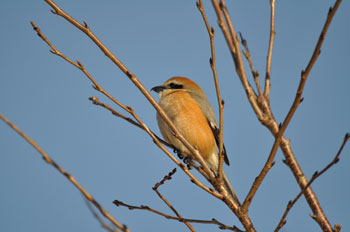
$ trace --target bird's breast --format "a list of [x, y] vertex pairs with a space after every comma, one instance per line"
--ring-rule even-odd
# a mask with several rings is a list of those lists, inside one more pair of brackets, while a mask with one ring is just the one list
[[[208, 160], [209, 156], [216, 153], [217, 151], [215, 139], [212, 131], [207, 120], [197, 102], [185, 91], [174, 91], [174, 92], [164, 95], [160, 98], [160, 105], [167, 114], [181, 134], [187, 139], [189, 143], [196, 147], [203, 156], [204, 159]], [[158, 114], [157, 118], [160, 130], [165, 140], [173, 145], [183, 152], [189, 154], [188, 149], [177, 139], [173, 135], [167, 125]]]

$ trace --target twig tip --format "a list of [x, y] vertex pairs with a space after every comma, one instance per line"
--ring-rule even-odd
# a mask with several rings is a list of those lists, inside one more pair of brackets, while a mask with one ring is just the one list
[[33, 29], [37, 28], [37, 27], [33, 21], [30, 21], [31, 25], [32, 25]]
[[84, 25], [85, 28], [88, 29], [89, 29], [89, 27], [86, 21], [83, 21]]
[[90, 96], [92, 97], [89, 97], [89, 100], [93, 102], [95, 104], [100, 100], [96, 97], [94, 96]]

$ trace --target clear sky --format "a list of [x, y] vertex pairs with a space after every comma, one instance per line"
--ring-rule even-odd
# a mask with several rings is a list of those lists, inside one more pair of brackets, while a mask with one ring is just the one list
[[[33, 139], [59, 164], [74, 176], [114, 217], [134, 231], [186, 231], [185, 225], [150, 213], [115, 207], [111, 202], [116, 199], [135, 205], [144, 204], [168, 213], [172, 213], [152, 190], [152, 186], [176, 166], [159, 150], [145, 133], [90, 102], [87, 98], [94, 96], [118, 109], [107, 99], [93, 89], [85, 76], [74, 67], [48, 51], [48, 47], [31, 28], [30, 20], [34, 21], [57, 48], [73, 60], [80, 60], [97, 81], [110, 93], [126, 105], [130, 105], [147, 125], [158, 134], [154, 110], [121, 71], [82, 33], [61, 18], [49, 12], [50, 7], [43, 1], [18, 1], [2, 0], [0, 4], [0, 79], [0, 111]], [[173, 76], [179, 75], [190, 77], [202, 87], [217, 112], [215, 89], [208, 60], [210, 55], [208, 35], [194, 1], [113, 1], [109, 0], [93, 1], [57, 1], [58, 4], [80, 22], [85, 20], [93, 31], [139, 79], [148, 90]], [[0, 121], [0, 230], [8, 232], [23, 231], [103, 231], [86, 206], [79, 192], [59, 173], [44, 162], [36, 151], [6, 125]], [[344, 0], [333, 21], [323, 46], [321, 54], [310, 75], [304, 91], [304, 100], [296, 113], [285, 134], [290, 139], [294, 153], [308, 178], [331, 161], [338, 149], [346, 132], [350, 132], [350, 81], [349, 77], [350, 55], [350, 2]], [[224, 122], [224, 140], [232, 166], [224, 168], [239, 197], [244, 198], [266, 160], [273, 143], [271, 133], [258, 122], [248, 102], [243, 89], [234, 70], [234, 66], [211, 5], [205, 0], [205, 7], [210, 23], [216, 30], [215, 40], [219, 80], [225, 101]], [[294, 98], [302, 69], [306, 67], [326, 18], [328, 9], [335, 1], [317, 0], [299, 1], [276, 1], [276, 33], [271, 76], [271, 106], [277, 121], [282, 122]], [[276, 162], [257, 193], [249, 213], [256, 228], [260, 231], [271, 231], [277, 225], [288, 201], [295, 197], [299, 189], [290, 171], [282, 162], [283, 154], [278, 150]], [[193, 185], [179, 169], [171, 181], [159, 189], [184, 217], [199, 219], [216, 219], [230, 225], [242, 226], [224, 204]], [[343, 225], [343, 231], [350, 231], [350, 147], [348, 143], [339, 162], [312, 185], [331, 224], [338, 223]], [[269, 1], [228, 1], [228, 8], [237, 31], [242, 32], [248, 42], [256, 68], [263, 77], [268, 43]], [[308, 215], [312, 212], [302, 197], [287, 217], [287, 223], [282, 231], [319, 231], [319, 227]], [[193, 225], [199, 231], [219, 231], [215, 226]]]

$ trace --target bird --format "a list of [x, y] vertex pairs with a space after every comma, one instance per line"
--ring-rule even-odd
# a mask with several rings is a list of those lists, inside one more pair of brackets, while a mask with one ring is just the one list
[[[215, 174], [217, 177], [219, 162], [219, 154], [218, 150], [219, 144], [219, 130], [215, 114], [203, 90], [193, 81], [185, 77], [176, 76], [165, 81], [163, 85], [153, 87], [151, 90], [159, 94], [159, 104], [178, 130], [190, 144], [196, 148]], [[188, 149], [179, 139], [175, 137], [172, 131], [162, 117], [157, 112], [157, 120], [159, 129], [165, 141], [175, 147], [177, 151], [188, 156], [192, 155]], [[223, 180], [229, 192], [236, 202], [240, 204], [239, 200], [228, 179], [223, 171]], [[229, 166], [229, 162], [225, 147], [223, 147], [224, 161]]]

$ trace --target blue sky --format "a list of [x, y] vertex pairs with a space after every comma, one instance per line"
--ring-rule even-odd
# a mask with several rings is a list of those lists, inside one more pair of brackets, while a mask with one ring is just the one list
[[[145, 133], [90, 102], [88, 97], [97, 96], [102, 101], [119, 109], [92, 88], [91, 84], [79, 70], [48, 51], [47, 47], [30, 27], [30, 20], [34, 21], [59, 50], [73, 60], [80, 60], [97, 81], [111, 94], [126, 105], [130, 105], [147, 125], [158, 133], [154, 110], [121, 71], [83, 34], [61, 18], [50, 13], [50, 7], [43, 1], [15, 1], [5, 0], [0, 3], [1, 44], [0, 67], [0, 112], [36, 141], [54, 160], [69, 172], [120, 222], [129, 226], [132, 231], [187, 231], [184, 225], [147, 212], [135, 211], [115, 207], [111, 202], [116, 199], [135, 205], [145, 204], [165, 212], [172, 213], [150, 188], [176, 166], [154, 144]], [[148, 90], [175, 75], [188, 76], [202, 87], [217, 113], [215, 90], [209, 63], [210, 52], [208, 35], [194, 1], [88, 1], [77, 0], [73, 1], [55, 1], [80, 22], [86, 20], [93, 31], [139, 79]], [[104, 231], [88, 210], [79, 192], [61, 175], [43, 161], [38, 153], [4, 123], [0, 123], [0, 231]], [[348, 69], [350, 58], [349, 2], [344, 0], [330, 27], [319, 58], [307, 80], [303, 101], [285, 133], [301, 166], [308, 178], [331, 161], [338, 149], [345, 133], [350, 131], [350, 82]], [[206, 0], [204, 6], [210, 23], [216, 30], [215, 42], [219, 80], [225, 101], [224, 122], [224, 139], [231, 164], [225, 170], [239, 197], [244, 198], [266, 160], [273, 143], [271, 133], [258, 122], [246, 98], [244, 91], [234, 70], [234, 66], [211, 6]], [[335, 1], [312, 0], [308, 1], [276, 1], [276, 33], [271, 76], [271, 106], [277, 122], [283, 121], [294, 98], [301, 72], [309, 60], [325, 20], [328, 9]], [[271, 231], [277, 225], [288, 201], [295, 197], [299, 189], [290, 171], [282, 162], [282, 153], [278, 151], [276, 162], [257, 193], [249, 213], [256, 228], [260, 231]], [[179, 169], [171, 181], [159, 189], [184, 217], [203, 219], [215, 218], [227, 224], [242, 227], [225, 205], [194, 186]], [[268, 45], [269, 13], [269, 1], [243, 1], [226, 1], [236, 30], [242, 32], [248, 43], [256, 69], [263, 76]], [[331, 223], [343, 224], [343, 231], [350, 231], [350, 185], [349, 178], [350, 150], [348, 145], [344, 150], [339, 163], [316, 181], [312, 186]], [[320, 231], [317, 225], [309, 216], [311, 211], [303, 198], [291, 210], [283, 231]], [[197, 231], [218, 231], [217, 226], [193, 225]]]

